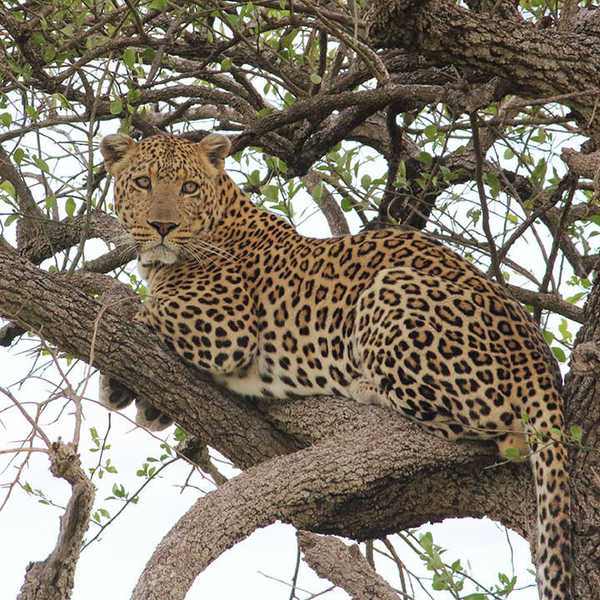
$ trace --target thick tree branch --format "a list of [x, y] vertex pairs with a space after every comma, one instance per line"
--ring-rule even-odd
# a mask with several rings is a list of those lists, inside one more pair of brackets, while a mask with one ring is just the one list
[[[185, 366], [159, 344], [158, 339], [143, 326], [122, 318], [121, 299], [110, 306], [103, 306], [70, 284], [68, 277], [51, 275], [40, 270], [15, 253], [9, 254], [0, 252], [0, 315], [37, 334], [64, 351], [93, 365], [113, 376], [136, 392], [138, 398], [150, 401], [153, 396], [160, 397], [165, 409], [174, 415], [177, 421], [190, 432], [195, 433], [243, 467], [297, 448], [298, 444], [274, 430], [251, 405], [208, 385], [195, 369]], [[140, 361], [140, 348], [144, 348], [144, 358]]]
[[[596, 598], [600, 589], [600, 451], [600, 375], [585, 372], [585, 366], [580, 363], [578, 367], [574, 367], [565, 380], [565, 397], [569, 398], [566, 408], [566, 421], [580, 426], [582, 433], [582, 445], [572, 447], [569, 452], [569, 457], [573, 466], [570, 470], [571, 502], [572, 519], [575, 533], [573, 540], [575, 561], [573, 566], [578, 598], [582, 600]], [[600, 340], [600, 278], [596, 277], [591, 293], [584, 309], [585, 317], [584, 324], [577, 334], [575, 351], [573, 355], [576, 362], [589, 345]], [[581, 344], [583, 351], [576, 351]]]
[[505, 465], [487, 469], [495, 460], [493, 448], [486, 457], [481, 445], [473, 443], [444, 443], [416, 426], [403, 426], [400, 419], [361, 421], [361, 429], [351, 434], [336, 435], [304, 450], [269, 460], [230, 480], [197, 502], [180, 520], [160, 543], [147, 565], [132, 596], [133, 600], [182, 599], [198, 574], [220, 554], [258, 528], [279, 520], [290, 523], [298, 528], [353, 537], [357, 539], [369, 539], [429, 521], [438, 521], [447, 516], [488, 516], [502, 520], [526, 536], [535, 508], [530, 475], [526, 466]]
[[118, 243], [124, 240], [126, 235], [117, 218], [100, 211], [95, 211], [91, 214], [78, 216], [60, 221], [54, 221], [45, 217], [36, 221], [39, 230], [37, 235], [28, 239], [19, 249], [28, 259], [37, 264], [63, 250], [79, 244], [81, 240], [82, 229], [86, 227], [88, 231], [87, 235], [88, 239], [99, 238], [111, 243]]
[[515, 90], [534, 97], [560, 97], [555, 100], [570, 107], [580, 115], [580, 125], [596, 139], [600, 139], [600, 116], [596, 108], [600, 91], [600, 59], [595, 46], [587, 45], [585, 37], [571, 33], [539, 28], [519, 18], [498, 18], [497, 14], [484, 12], [476, 13], [447, 0], [429, 0], [425, 2], [412, 0], [376, 0], [371, 6], [369, 36], [375, 47], [388, 47], [403, 48], [429, 57], [439, 65], [447, 65], [500, 77], [511, 82]]

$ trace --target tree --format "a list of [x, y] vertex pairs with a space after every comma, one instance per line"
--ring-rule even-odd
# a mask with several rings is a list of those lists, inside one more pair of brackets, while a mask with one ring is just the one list
[[[34, 344], [30, 377], [42, 375], [55, 385], [49, 397], [31, 405], [11, 389], [2, 389], [7, 418], [24, 420], [30, 429], [26, 439], [2, 451], [18, 468], [4, 500], [24, 481], [22, 472], [33, 451], [47, 452], [54, 475], [67, 479], [74, 493], [65, 511], [55, 552], [29, 570], [19, 598], [67, 598], [94, 497], [88, 474], [79, 466], [77, 451], [87, 404], [89, 369], [75, 385], [70, 372], [77, 360], [110, 374], [172, 416], [189, 436], [180, 451], [223, 485], [197, 503], [156, 549], [132, 598], [183, 598], [196, 575], [221, 553], [258, 527], [280, 519], [304, 530], [365, 540], [451, 516], [491, 516], [529, 538], [534, 528], [534, 491], [527, 466], [497, 463], [493, 448], [477, 443], [449, 444], [386, 411], [331, 398], [249, 403], [220, 390], [199, 373], [177, 361], [145, 328], [130, 319], [145, 291], [129, 262], [135, 257], [110, 209], [109, 183], [96, 148], [102, 135], [120, 129], [137, 138], [167, 131], [199, 141], [211, 128], [229, 134], [234, 145], [229, 167], [258, 204], [300, 223], [301, 196], [312, 198], [335, 236], [360, 227], [406, 226], [426, 230], [471, 259], [528, 306], [562, 365], [576, 344], [565, 390], [571, 443], [575, 598], [598, 598], [600, 456], [595, 448], [600, 420], [596, 382], [600, 289], [591, 276], [598, 262], [594, 237], [600, 217], [597, 169], [600, 135], [598, 39], [600, 12], [587, 3], [446, 1], [284, 2], [62, 0], [54, 3], [6, 1], [1, 9], [0, 186], [4, 210], [0, 254], [0, 315], [5, 321], [0, 341], [17, 352]], [[298, 537], [308, 562], [353, 596], [391, 596], [391, 588], [352, 552], [340, 571], [338, 543], [304, 532]], [[207, 456], [206, 445], [217, 450], [245, 472], [225, 483]], [[45, 432], [49, 415], [76, 427], [69, 441], [57, 441]], [[110, 464], [99, 462], [96, 471], [110, 471]]]

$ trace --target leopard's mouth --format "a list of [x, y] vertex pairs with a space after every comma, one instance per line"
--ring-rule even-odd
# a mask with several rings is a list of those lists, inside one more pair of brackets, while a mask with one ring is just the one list
[[159, 243], [152, 247], [143, 250], [141, 249], [138, 250], [138, 256], [140, 264], [145, 268], [150, 268], [154, 266], [167, 265], [173, 265], [178, 259], [178, 252], [162, 243]]

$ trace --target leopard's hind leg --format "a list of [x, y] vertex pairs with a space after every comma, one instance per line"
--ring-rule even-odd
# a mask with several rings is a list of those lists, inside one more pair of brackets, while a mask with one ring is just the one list
[[363, 374], [351, 383], [349, 391], [356, 399], [395, 408], [448, 439], [466, 438], [495, 439], [502, 454], [510, 447], [530, 457], [537, 496], [537, 543], [536, 558], [538, 587], [543, 600], [564, 600], [570, 597], [570, 501], [565, 447], [560, 439], [563, 423], [560, 387], [554, 362], [540, 333], [521, 308], [501, 290], [482, 279], [472, 278], [473, 286], [466, 287], [412, 270], [392, 269], [380, 273], [359, 298], [353, 335], [354, 367]]

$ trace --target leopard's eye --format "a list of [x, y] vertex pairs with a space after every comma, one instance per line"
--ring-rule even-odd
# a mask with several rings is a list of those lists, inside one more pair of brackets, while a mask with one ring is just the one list
[[182, 193], [189, 194], [191, 194], [195, 192], [200, 188], [199, 184], [193, 181], [188, 181], [184, 182], [181, 188]]
[[149, 177], [147, 176], [142, 176], [135, 179], [134, 178], [134, 183], [139, 187], [143, 189], [150, 189], [151, 185], [151, 181]]

